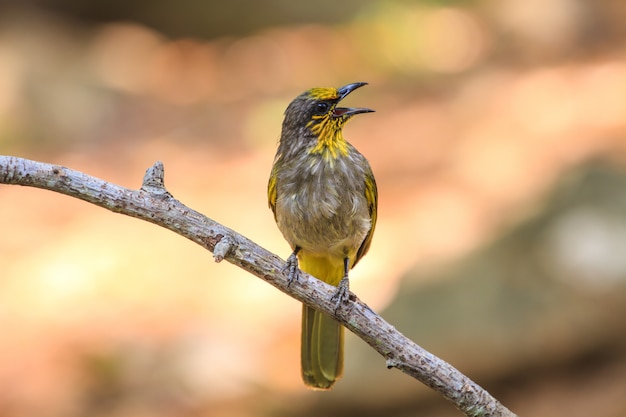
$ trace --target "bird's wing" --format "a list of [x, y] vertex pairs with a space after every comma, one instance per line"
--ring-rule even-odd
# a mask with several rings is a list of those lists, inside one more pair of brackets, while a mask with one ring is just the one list
[[277, 183], [276, 168], [274, 164], [270, 177], [268, 184], [268, 203], [273, 213], [276, 221], [276, 210], [277, 192], [276, 181]]
[[370, 246], [375, 228], [377, 219], [377, 201], [378, 197], [377, 192], [377, 188], [374, 176], [370, 168], [366, 173], [365, 180], [365, 194], [368, 204], [371, 222], [371, 227], [364, 240], [358, 250], [355, 261], [353, 266], [366, 254]]

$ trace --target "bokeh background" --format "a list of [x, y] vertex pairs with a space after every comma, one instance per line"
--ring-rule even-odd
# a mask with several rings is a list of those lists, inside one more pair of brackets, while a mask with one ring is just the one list
[[[139, 1], [5, 0], [0, 4], [0, 153], [61, 164], [130, 188], [139, 188], [145, 169], [158, 159], [166, 165], [166, 186], [176, 198], [286, 258], [289, 251], [266, 204], [266, 185], [286, 105], [305, 88], [369, 81], [346, 102], [378, 110], [351, 121], [344, 135], [369, 158], [379, 186], [379, 220], [371, 251], [352, 273], [352, 290], [403, 332], [480, 383], [519, 415], [623, 417], [626, 413], [626, 23], [626, 4], [622, 0], [318, 1], [143, 2]], [[453, 406], [405, 375], [385, 368], [383, 359], [349, 333], [345, 376], [331, 393], [307, 392], [299, 378], [300, 304], [229, 264], [215, 264], [210, 254], [171, 232], [48, 191], [3, 185], [0, 189], [0, 416], [105, 416], [460, 416]]]

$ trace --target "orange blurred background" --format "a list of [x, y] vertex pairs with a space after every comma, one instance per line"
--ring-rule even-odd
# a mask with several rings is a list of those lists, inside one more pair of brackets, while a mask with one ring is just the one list
[[[352, 273], [351, 290], [376, 310], [400, 317], [394, 323], [418, 342], [453, 363], [521, 415], [582, 416], [623, 416], [626, 412], [625, 300], [626, 216], [604, 230], [614, 244], [578, 217], [554, 232], [555, 258], [563, 256], [566, 275], [589, 268], [584, 278], [561, 283], [570, 303], [536, 319], [539, 333], [503, 334], [489, 329], [487, 341], [467, 323], [465, 336], [438, 324], [434, 311], [407, 294], [454, 283], [432, 302], [444, 309], [469, 300], [458, 290], [475, 282], [469, 267], [457, 283], [446, 272], [505, 244], [508, 238], [552, 210], [553, 192], [596, 169], [619, 178], [626, 175], [626, 4], [605, 0], [589, 4], [576, 1], [376, 1], [304, 4], [273, 1], [269, 10], [244, 0], [227, 7], [186, 1], [143, 9], [132, 1], [98, 7], [71, 1], [5, 2], [0, 7], [0, 153], [68, 166], [129, 188], [139, 188], [145, 169], [158, 159], [164, 162], [166, 187], [177, 199], [284, 257], [290, 253], [266, 204], [266, 187], [285, 107], [299, 92], [314, 86], [337, 86], [361, 80], [371, 83], [346, 100], [353, 105], [374, 108], [376, 113], [354, 119], [344, 134], [371, 162], [379, 187], [379, 220], [371, 251]], [[0, 197], [0, 416], [115, 416], [362, 415], [461, 415], [453, 407], [397, 371], [384, 371], [384, 361], [354, 337], [348, 336], [346, 376], [330, 394], [305, 391], [299, 376], [300, 304], [231, 265], [214, 263], [210, 253], [167, 231], [49, 191], [2, 185]], [[544, 296], [560, 276], [557, 272], [532, 286], [516, 280], [513, 295], [527, 290], [532, 300]], [[517, 252], [485, 288], [499, 288], [529, 255]], [[525, 331], [507, 318], [514, 307], [501, 300], [485, 317], [502, 318], [501, 329]], [[489, 291], [480, 290], [470, 304], [485, 306]], [[586, 319], [571, 327], [569, 311]], [[598, 310], [582, 314], [583, 299]], [[556, 329], [567, 329], [563, 337], [550, 340]], [[524, 311], [536, 311], [534, 303], [521, 304]], [[585, 337], [587, 329], [598, 329], [598, 336]], [[419, 320], [436, 324], [424, 331]], [[459, 311], [451, 315], [472, 322]]]

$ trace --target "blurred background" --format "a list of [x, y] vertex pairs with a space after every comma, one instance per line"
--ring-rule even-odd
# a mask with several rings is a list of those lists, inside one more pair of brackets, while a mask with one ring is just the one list
[[[330, 1], [303, 2], [234, 0], [225, 2], [183, 0], [178, 2], [43, 0], [4, 0], [0, 5], [0, 153], [64, 165], [124, 186], [138, 189], [145, 170], [157, 160], [165, 162], [167, 189], [179, 200], [286, 258], [290, 251], [276, 227], [266, 201], [266, 186], [285, 107], [296, 95], [313, 86], [339, 86], [359, 80], [371, 83], [345, 100], [350, 105], [374, 108], [378, 112], [355, 118], [344, 135], [369, 158], [379, 186], [379, 220], [371, 251], [352, 273], [351, 290], [408, 336], [461, 370], [520, 415], [623, 417], [626, 413], [626, 24], [626, 3], [620, 0]], [[2, 185], [0, 195], [0, 416], [102, 416], [460, 416], [453, 406], [399, 371], [386, 369], [384, 360], [351, 333], [347, 337], [345, 376], [330, 393], [306, 391], [299, 377], [300, 304], [228, 263], [214, 264], [210, 253], [166, 230], [49, 191]]]

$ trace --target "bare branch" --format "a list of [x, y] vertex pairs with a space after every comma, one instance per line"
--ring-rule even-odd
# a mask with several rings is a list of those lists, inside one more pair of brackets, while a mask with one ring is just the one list
[[403, 335], [350, 292], [349, 302], [335, 312], [335, 302], [331, 300], [335, 288], [303, 272], [298, 281], [288, 285], [287, 275], [282, 272], [284, 261], [240, 234], [187, 207], [172, 197], [164, 186], [164, 172], [162, 162], [157, 162], [147, 170], [141, 189], [132, 190], [121, 187], [62, 166], [43, 163], [10, 156], [0, 156], [0, 183], [36, 187], [68, 195], [94, 204], [112, 211], [147, 221], [168, 229], [193, 241], [212, 252], [216, 261], [226, 260], [262, 279], [295, 299], [333, 316], [347, 328], [371, 346], [384, 357], [389, 368], [394, 367], [411, 376], [440, 393], [468, 416], [511, 417], [515, 415], [479, 386], [449, 364], [426, 351]]

